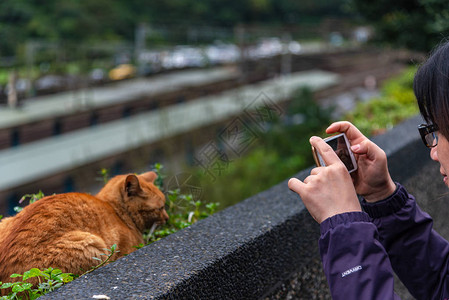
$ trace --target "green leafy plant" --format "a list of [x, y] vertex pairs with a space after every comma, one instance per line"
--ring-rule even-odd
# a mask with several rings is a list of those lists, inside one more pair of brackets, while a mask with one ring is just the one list
[[161, 190], [163, 190], [163, 181], [166, 176], [164, 175], [162, 171], [164, 167], [163, 166], [162, 164], [158, 163], [157, 163], [153, 166], [153, 170], [158, 176], [155, 181], [154, 184]]
[[[166, 193], [166, 210], [170, 217], [166, 224], [157, 230], [153, 229], [145, 232], [144, 236], [145, 244], [149, 244], [187, 227], [200, 220], [206, 218], [216, 212], [216, 211], [220, 203], [212, 203], [204, 204], [202, 201], [194, 200], [193, 196], [189, 194], [188, 195], [182, 194], [178, 188], [174, 190], [171, 190]], [[136, 248], [140, 248], [144, 245], [140, 245]]]
[[[21, 274], [12, 274], [10, 278], [17, 278], [17, 281], [5, 283], [0, 282], [0, 289], [11, 289], [11, 292], [6, 296], [0, 297], [0, 300], [35, 299], [50, 292], [51, 292], [65, 284], [72, 281], [76, 278], [83, 276], [111, 262], [112, 257], [117, 253], [120, 252], [117, 248], [117, 244], [113, 244], [109, 249], [105, 248], [106, 253], [99, 254], [102, 256], [106, 256], [105, 260], [94, 256], [92, 259], [100, 262], [99, 264], [94, 266], [89, 270], [85, 272], [80, 276], [69, 273], [64, 273], [58, 269], [48, 268], [44, 270], [41, 270], [37, 268], [33, 268]], [[38, 284], [34, 285], [27, 281], [32, 278], [38, 278]]]
[[[31, 204], [45, 197], [44, 193], [40, 190], [39, 191], [39, 192], [35, 194], [27, 194], [23, 196], [22, 197], [19, 201], [19, 204], [21, 204], [28, 199], [29, 203], [27, 204]], [[22, 208], [24, 207], [17, 206], [13, 208], [15, 212], [19, 212], [24, 209]]]
[[[36, 268], [33, 268], [21, 274], [12, 274], [10, 278], [17, 278], [17, 282], [5, 283], [0, 282], [0, 289], [11, 289], [11, 292], [6, 296], [1, 297], [2, 300], [28, 299], [32, 300], [52, 291], [73, 280], [74, 276], [68, 273], [64, 273], [58, 269], [48, 268], [44, 270], [40, 270]], [[37, 286], [26, 281], [32, 278], [37, 278], [38, 282]]]
[[102, 177], [97, 180], [102, 181], [106, 184], [109, 181], [110, 177], [109, 170], [105, 168], [103, 168], [97, 173]]

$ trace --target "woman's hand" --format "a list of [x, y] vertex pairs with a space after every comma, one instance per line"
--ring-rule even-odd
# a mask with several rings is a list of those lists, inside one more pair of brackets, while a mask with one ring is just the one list
[[337, 122], [332, 124], [327, 128], [326, 132], [330, 134], [338, 132], [344, 132], [351, 144], [351, 149], [356, 157], [358, 167], [357, 171], [352, 173], [352, 176], [356, 192], [364, 197], [367, 202], [375, 202], [386, 198], [395, 192], [396, 186], [389, 174], [385, 152], [379, 147], [367, 138], [352, 124], [348, 122]]
[[361, 209], [351, 177], [347, 169], [330, 146], [322, 139], [316, 137], [311, 137], [310, 142], [317, 150], [321, 155], [327, 167], [318, 167], [313, 169], [308, 177], [303, 182], [295, 178], [290, 179], [288, 183], [289, 188], [299, 194], [307, 208], [315, 220], [319, 223], [332, 216], [342, 213], [356, 211], [361, 211]]

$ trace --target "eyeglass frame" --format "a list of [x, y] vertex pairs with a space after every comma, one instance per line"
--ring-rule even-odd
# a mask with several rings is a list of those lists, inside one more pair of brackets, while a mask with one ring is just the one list
[[[437, 146], [438, 142], [438, 136], [435, 132], [439, 130], [438, 126], [434, 124], [421, 124], [418, 126], [418, 130], [421, 136], [421, 138], [425, 146], [429, 148], [433, 148], [433, 147]], [[426, 136], [429, 134], [433, 134], [434, 140], [436, 141], [434, 145], [429, 145], [426, 139]]]

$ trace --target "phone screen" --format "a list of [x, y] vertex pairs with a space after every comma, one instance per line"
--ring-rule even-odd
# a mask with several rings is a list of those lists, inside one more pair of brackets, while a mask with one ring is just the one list
[[[324, 139], [324, 141], [332, 148], [339, 158], [344, 164], [349, 172], [350, 173], [356, 170], [357, 168], [355, 157], [350, 149], [350, 145], [345, 135], [343, 133]], [[312, 150], [314, 157], [317, 166], [326, 166], [324, 160], [318, 152], [313, 146]]]
[[337, 138], [326, 141], [331, 147], [335, 152], [342, 162], [344, 163], [348, 170], [353, 170], [354, 168], [348, 147], [346, 143], [345, 139], [343, 135], [341, 135], [337, 137]]

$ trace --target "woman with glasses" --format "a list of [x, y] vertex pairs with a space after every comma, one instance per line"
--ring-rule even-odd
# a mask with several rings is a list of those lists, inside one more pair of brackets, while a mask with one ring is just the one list
[[[416, 299], [449, 299], [449, 242], [432, 230], [432, 218], [421, 210], [413, 198], [401, 184], [393, 182], [390, 176], [384, 151], [364, 136], [355, 126], [348, 122], [338, 122], [329, 126], [326, 131], [330, 134], [338, 132], [346, 133], [357, 160], [358, 170], [350, 175], [345, 167], [331, 148], [321, 138], [313, 137], [309, 140], [325, 160], [326, 166], [314, 168], [308, 177], [301, 181], [295, 178], [289, 179], [289, 188], [298, 193], [311, 214], [320, 225], [321, 233], [319, 244], [321, 257], [333, 299], [400, 299], [394, 293], [393, 270]], [[440, 164], [440, 170], [444, 183], [448, 185], [447, 175], [449, 171], [449, 42], [439, 47], [417, 71], [414, 81], [414, 90], [422, 116], [427, 123], [417, 127], [424, 143], [430, 149], [430, 157]], [[357, 197], [357, 193], [363, 197], [361, 205]]]

